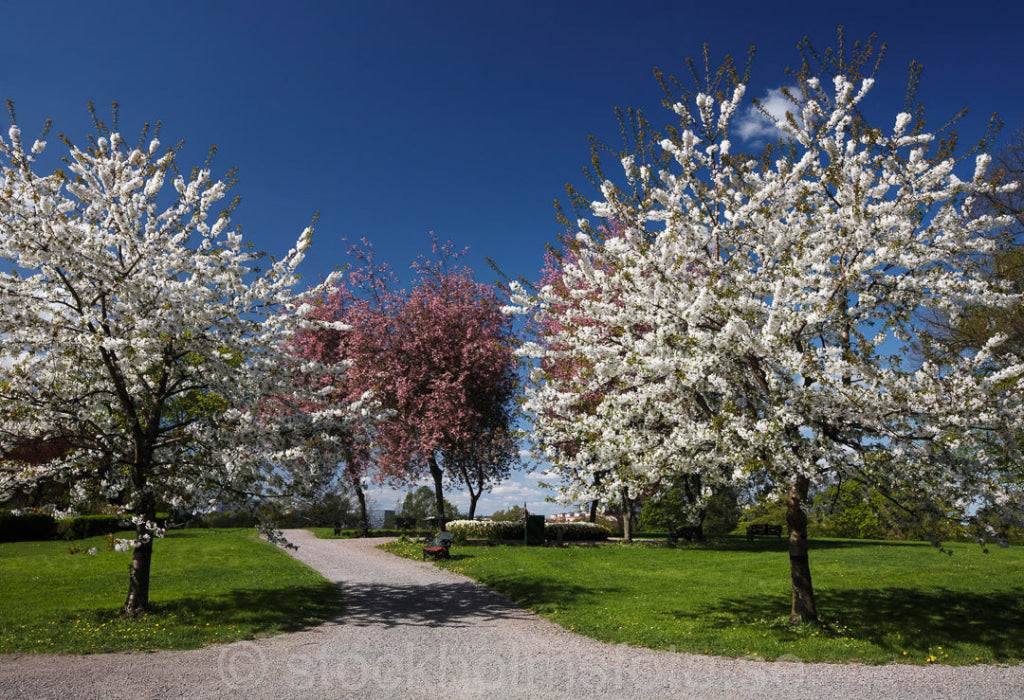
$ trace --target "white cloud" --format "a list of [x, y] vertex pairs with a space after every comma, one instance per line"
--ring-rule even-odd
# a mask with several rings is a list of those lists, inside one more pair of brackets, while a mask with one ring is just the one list
[[[744, 140], [765, 143], [779, 138], [782, 134], [776, 127], [774, 123], [754, 105], [750, 105], [740, 116], [735, 125], [737, 135]], [[760, 99], [761, 107], [777, 120], [784, 120], [787, 112], [793, 113], [795, 109], [792, 103], [783, 93], [783, 88], [768, 89], [764, 97]], [[797, 88], [791, 87], [787, 89], [797, 95]]]

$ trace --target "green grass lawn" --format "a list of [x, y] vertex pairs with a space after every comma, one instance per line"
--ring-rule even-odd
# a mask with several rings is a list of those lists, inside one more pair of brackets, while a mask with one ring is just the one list
[[[563, 547], [453, 546], [451, 559], [438, 564], [492, 586], [521, 605], [569, 629], [600, 640], [654, 648], [736, 657], [832, 662], [946, 664], [1019, 663], [1024, 656], [1024, 548], [990, 549], [987, 555], [976, 545], [949, 545], [951, 557], [924, 543], [822, 540], [812, 542], [811, 567], [821, 625], [789, 625], [790, 583], [786, 542], [762, 540], [750, 544], [739, 538], [730, 538], [708, 545], [673, 548], [642, 544]], [[399, 555], [420, 559], [422, 545], [395, 543], [381, 547]]]
[[[295, 630], [320, 623], [340, 612], [341, 599], [338, 587], [276, 547], [260, 539], [254, 530], [175, 530], [155, 542], [151, 578], [151, 613], [134, 620], [119, 616], [127, 591], [129, 554], [107, 550], [104, 537], [75, 541], [0, 543], [0, 581], [3, 589], [0, 607], [0, 652], [52, 652], [85, 653], [159, 649], [187, 649]], [[69, 554], [69, 547], [100, 549], [96, 556], [83, 552]]]

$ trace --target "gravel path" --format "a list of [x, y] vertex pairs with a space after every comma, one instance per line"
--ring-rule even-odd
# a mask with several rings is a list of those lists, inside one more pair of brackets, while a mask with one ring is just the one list
[[1024, 667], [874, 666], [755, 662], [657, 651], [606, 644], [574, 634], [517, 607], [501, 595], [466, 578], [425, 564], [391, 556], [373, 548], [380, 540], [318, 540], [306, 531], [289, 531], [286, 536], [300, 547], [294, 555], [343, 587], [346, 608], [339, 617], [311, 630], [191, 651], [80, 656], [12, 655], [0, 657], [0, 698], [223, 698], [556, 698], [735, 698], [1024, 698]]

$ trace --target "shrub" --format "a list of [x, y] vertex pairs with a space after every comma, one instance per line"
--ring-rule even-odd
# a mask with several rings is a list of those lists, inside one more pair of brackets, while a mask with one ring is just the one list
[[703, 524], [704, 534], [708, 536], [715, 536], [726, 535], [735, 529], [739, 523], [740, 517], [740, 510], [736, 490], [732, 487], [724, 487], [712, 494], [707, 504]]
[[[745, 535], [747, 526], [755, 524], [783, 525], [783, 532], [786, 532], [786, 515], [787, 505], [785, 501], [773, 499], [756, 504], [744, 509], [738, 523], [730, 534], [737, 535]], [[809, 533], [813, 538], [816, 534], [811, 531], [813, 523], [809, 523]]]
[[[522, 540], [524, 536], [524, 524], [520, 522], [498, 521], [481, 521], [455, 520], [447, 523], [446, 528], [458, 538], [473, 539], [508, 540]], [[610, 534], [610, 529], [602, 525], [585, 522], [570, 522], [566, 523], [545, 523], [545, 538], [551, 540], [557, 539], [558, 533], [561, 530], [563, 541], [599, 540], [606, 539]]]
[[545, 538], [550, 539], [556, 539], [560, 530], [563, 541], [602, 540], [606, 539], [612, 534], [609, 528], [601, 524], [586, 522], [565, 522], [563, 523], [549, 523], [545, 525]]
[[493, 539], [497, 540], [514, 539], [522, 540], [524, 536], [524, 527], [522, 522], [498, 521], [455, 520], [446, 523], [446, 529], [454, 534], [457, 538], [462, 537], [469, 539]]
[[121, 519], [114, 515], [85, 515], [60, 520], [57, 526], [59, 536], [67, 540], [74, 540], [97, 536], [105, 535], [119, 530], [126, 529]]
[[0, 512], [0, 541], [7, 542], [54, 539], [57, 535], [57, 524], [54, 518], [48, 514], [38, 513], [27, 513], [15, 515], [9, 512]]
[[214, 511], [201, 516], [200, 520], [203, 527], [214, 528], [246, 528], [255, 526], [256, 522], [256, 518], [249, 511]]

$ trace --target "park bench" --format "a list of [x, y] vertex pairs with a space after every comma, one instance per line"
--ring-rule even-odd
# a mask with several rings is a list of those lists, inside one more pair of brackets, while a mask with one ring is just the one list
[[454, 541], [454, 535], [446, 531], [438, 534], [430, 545], [423, 547], [423, 561], [429, 556], [434, 559], [443, 558], [450, 558], [450, 554], [449, 549]]
[[756, 536], [772, 536], [781, 537], [782, 531], [782, 526], [778, 525], [764, 524], [753, 524], [746, 527], [746, 534], [748, 541], [753, 541]]

